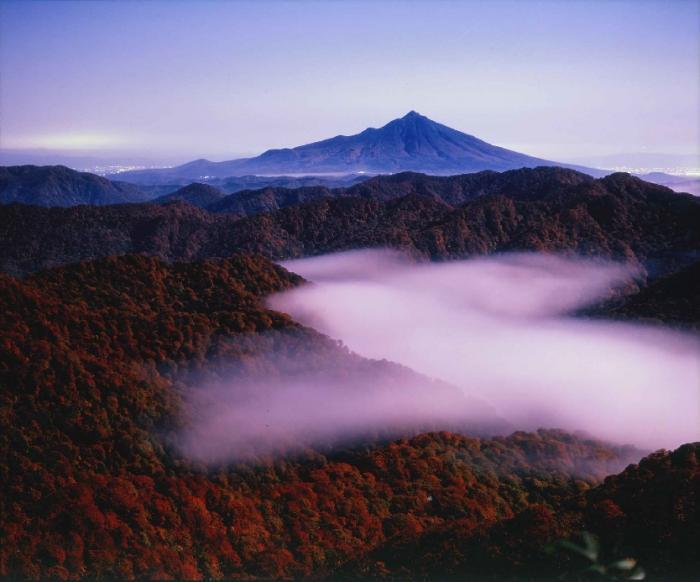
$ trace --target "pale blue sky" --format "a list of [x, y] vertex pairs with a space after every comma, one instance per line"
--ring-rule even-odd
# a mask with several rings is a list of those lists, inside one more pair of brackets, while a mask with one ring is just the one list
[[700, 140], [700, 2], [691, 0], [505, 1], [479, 2], [319, 1], [195, 2], [16, 2], [0, 0], [0, 148], [44, 147], [65, 150], [114, 151], [222, 159], [275, 147], [291, 146], [383, 124], [413, 109], [441, 122], [491, 142], [552, 159], [625, 151], [694, 153]]

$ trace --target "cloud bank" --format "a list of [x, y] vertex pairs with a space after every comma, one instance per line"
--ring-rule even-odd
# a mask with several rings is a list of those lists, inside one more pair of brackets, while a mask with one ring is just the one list
[[192, 385], [186, 394], [190, 423], [177, 437], [175, 444], [189, 458], [211, 464], [261, 459], [304, 451], [307, 447], [327, 450], [357, 439], [393, 438], [427, 430], [451, 429], [490, 434], [497, 430], [508, 430], [489, 405], [479, 399], [466, 396], [456, 387], [430, 379], [390, 362], [366, 360], [341, 349], [327, 339], [318, 344], [314, 335], [295, 337], [293, 332], [273, 332], [247, 338], [254, 344], [251, 357], [255, 370], [246, 370], [240, 366], [223, 374], [221, 380]]
[[[360, 251], [287, 262], [283, 265], [313, 283], [270, 298], [269, 305], [346, 344], [352, 350], [365, 357], [390, 360], [459, 387], [464, 393], [488, 403], [516, 429], [551, 427], [585, 431], [596, 437], [652, 448], [671, 447], [700, 438], [700, 369], [697, 337], [639, 325], [575, 319], [566, 314], [602, 298], [613, 288], [628, 281], [632, 273], [622, 265], [533, 254], [518, 254], [448, 263], [415, 265], [388, 251]], [[314, 398], [302, 406], [303, 412], [290, 408], [288, 413], [300, 419], [299, 432], [309, 431], [324, 414], [322, 405], [312, 412]], [[358, 404], [353, 416], [379, 425], [385, 416], [368, 402]]]

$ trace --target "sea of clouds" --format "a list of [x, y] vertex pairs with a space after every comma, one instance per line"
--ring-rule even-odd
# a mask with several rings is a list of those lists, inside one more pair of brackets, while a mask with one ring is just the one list
[[588, 432], [597, 437], [649, 447], [671, 447], [700, 438], [700, 345], [696, 336], [643, 325], [577, 318], [568, 314], [607, 296], [611, 290], [628, 282], [635, 273], [622, 264], [538, 254], [514, 254], [444, 263], [415, 264], [390, 251], [369, 250], [291, 261], [283, 265], [313, 283], [270, 298], [270, 305], [334, 338], [340, 339], [351, 349], [368, 358], [385, 358], [455, 385], [488, 401], [517, 428], [557, 427]]
[[294, 319], [344, 343], [352, 351], [366, 358], [395, 362], [420, 374], [389, 363], [367, 366], [360, 363], [357, 371], [322, 369], [323, 356], [300, 348], [295, 356], [275, 352], [273, 343], [263, 347], [267, 361], [277, 361], [274, 374], [231, 373], [222, 381], [193, 388], [190, 393], [191, 423], [181, 436], [179, 445], [187, 455], [203, 462], [220, 462], [288, 451], [321, 443], [338, 442], [382, 430], [417, 428], [490, 427], [504, 434], [518, 429], [557, 428], [585, 432], [600, 439], [647, 448], [674, 447], [700, 438], [700, 345], [696, 336], [651, 326], [574, 317], [571, 312], [609, 296], [612, 290], [630, 283], [636, 273], [622, 264], [538, 254], [514, 254], [443, 263], [415, 263], [390, 250], [364, 250], [284, 262], [285, 267], [309, 280], [307, 284], [268, 298], [269, 307], [290, 314]]

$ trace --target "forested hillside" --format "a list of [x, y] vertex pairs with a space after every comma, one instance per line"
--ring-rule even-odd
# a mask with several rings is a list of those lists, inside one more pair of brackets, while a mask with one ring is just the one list
[[[221, 261], [168, 265], [147, 256], [126, 256], [62, 267], [20, 280], [4, 275], [0, 279], [0, 323], [5, 331], [0, 344], [0, 396], [2, 400], [0, 471], [6, 494], [0, 499], [0, 573], [43, 578], [88, 576], [201, 578], [206, 577], [270, 577], [330, 575], [381, 548], [436, 532], [456, 521], [468, 528], [490, 528], [526, 511], [558, 511], [567, 500], [581, 495], [601, 478], [639, 457], [641, 452], [551, 430], [488, 439], [447, 433], [431, 433], [389, 441], [380, 435], [340, 449], [307, 448], [284, 460], [268, 458], [209, 469], [182, 456], [170, 437], [189, 422], [183, 396], [190, 382], [219, 376], [233, 366], [274, 376], [277, 363], [265, 358], [256, 337], [291, 359], [310, 353], [318, 357], [312, 367], [351, 377], [360, 370], [366, 382], [356, 389], [371, 390], [373, 373], [391, 370], [406, 380], [408, 372], [392, 364], [361, 359], [328, 339], [262, 307], [261, 296], [302, 282], [299, 278], [259, 257], [237, 256]], [[520, 544], [519, 537], [503, 540], [503, 548]], [[531, 536], [524, 550], [539, 545], [539, 539]], [[663, 555], [672, 558], [680, 549], [668, 548]], [[443, 389], [427, 382], [426, 389]]]
[[[242, 219], [237, 215], [209, 213], [180, 202], [167, 205], [120, 205], [105, 207], [46, 208], [18, 205], [0, 206], [0, 271], [18, 274], [102, 256], [143, 253], [170, 261], [226, 257], [237, 251], [250, 251], [281, 259], [358, 248], [387, 246], [402, 249], [417, 257], [441, 260], [517, 250], [575, 253], [643, 264], [654, 276], [679, 269], [696, 260], [700, 242], [700, 200], [690, 195], [682, 195], [621, 173], [598, 180], [561, 168], [541, 168], [501, 174], [494, 173], [442, 179], [422, 176], [378, 179], [358, 186], [357, 196], [323, 198]], [[469, 183], [476, 197], [462, 204], [459, 193], [454, 205], [447, 202], [461, 182]], [[289, 190], [301, 203], [309, 189]]]
[[510, 519], [475, 523], [468, 519], [458, 518], [427, 531], [421, 531], [389, 541], [369, 555], [343, 566], [343, 579], [432, 580], [510, 580], [599, 579], [603, 573], [594, 574], [589, 569], [593, 561], [561, 546], [562, 540], [570, 540], [583, 550], [582, 532], [587, 532], [596, 538], [598, 547], [594, 564], [608, 568], [602, 579], [624, 579], [635, 567], [626, 571], [610, 566], [624, 559], [634, 559], [651, 580], [690, 581], [695, 579], [700, 563], [695, 547], [700, 531], [700, 516], [697, 503], [700, 492], [700, 442], [683, 446], [673, 452], [659, 451], [591, 489], [585, 489], [552, 503], [551, 499], [534, 502]]

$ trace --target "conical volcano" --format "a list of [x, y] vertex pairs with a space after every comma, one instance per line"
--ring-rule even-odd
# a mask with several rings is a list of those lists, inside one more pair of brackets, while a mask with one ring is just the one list
[[[341, 135], [328, 139], [292, 148], [269, 150], [256, 157], [220, 162], [201, 160], [163, 171], [175, 177], [196, 179], [248, 175], [349, 174], [362, 172], [374, 174], [410, 171], [444, 175], [467, 173], [485, 170], [501, 171], [525, 167], [548, 166], [571, 166], [530, 156], [493, 145], [470, 135], [436, 122], [414, 111], [379, 128], [370, 128], [351, 136]], [[126, 174], [126, 179], [138, 181], [139, 172]]]

